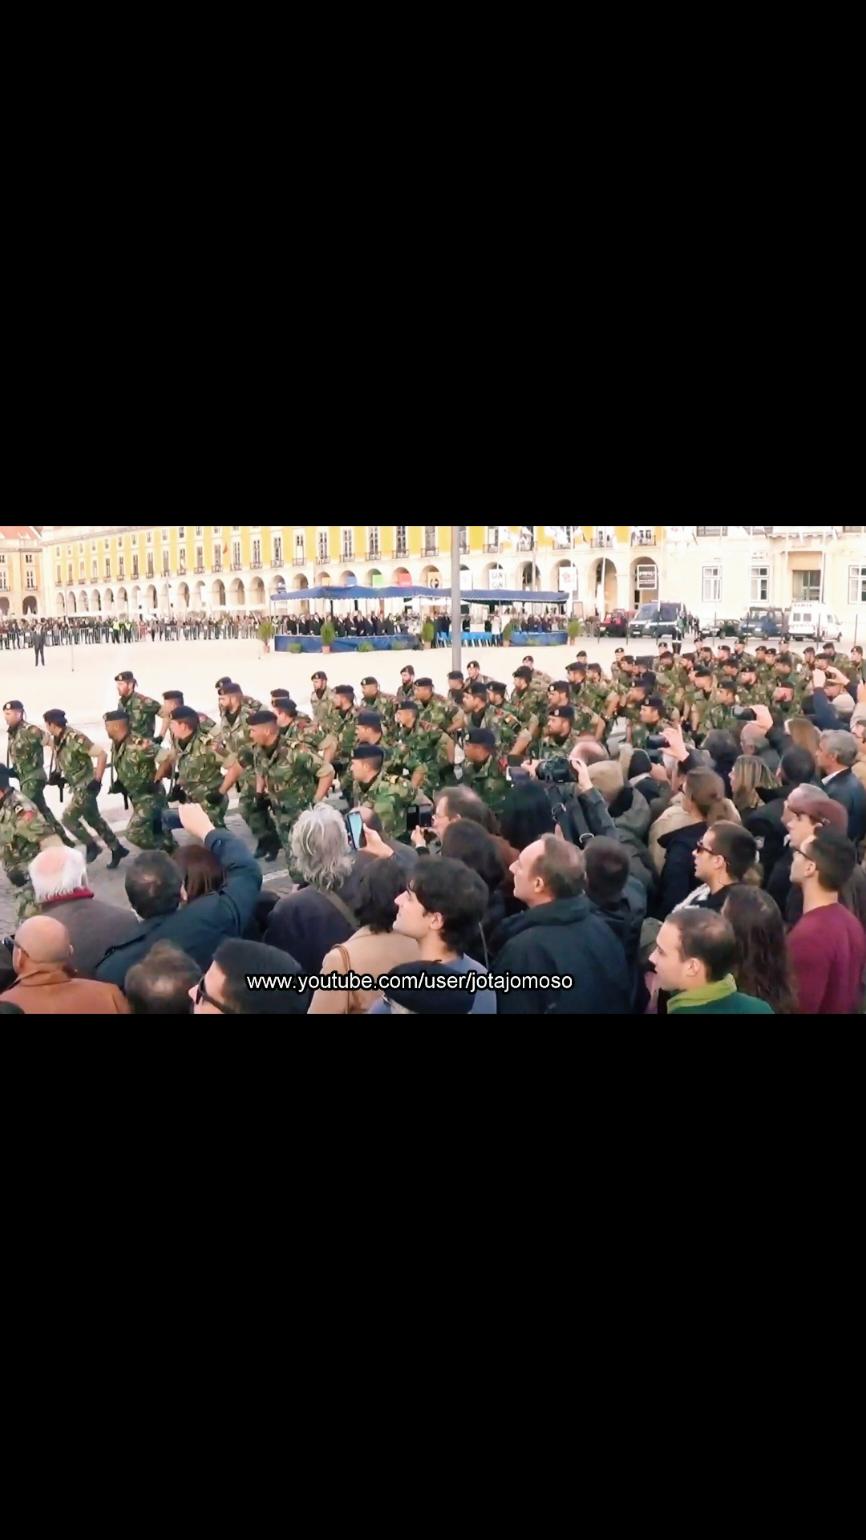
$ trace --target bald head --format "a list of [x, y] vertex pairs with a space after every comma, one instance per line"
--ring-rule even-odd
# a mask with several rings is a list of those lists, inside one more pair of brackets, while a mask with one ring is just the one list
[[[18, 929], [15, 936], [15, 945], [32, 964], [63, 964], [70, 960], [71, 952], [70, 938], [66, 926], [55, 919], [41, 916], [26, 920]], [[26, 971], [19, 967], [18, 972]]]

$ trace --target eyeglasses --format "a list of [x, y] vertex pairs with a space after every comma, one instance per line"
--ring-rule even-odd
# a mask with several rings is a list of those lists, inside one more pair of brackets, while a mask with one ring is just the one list
[[238, 1013], [218, 1002], [207, 992], [204, 975], [197, 986], [194, 1003], [198, 1005], [205, 1002], [222, 1014], [238, 1014]]
[[716, 854], [713, 848], [706, 845], [703, 841], [699, 841], [695, 847], [696, 852], [701, 852], [709, 854]]

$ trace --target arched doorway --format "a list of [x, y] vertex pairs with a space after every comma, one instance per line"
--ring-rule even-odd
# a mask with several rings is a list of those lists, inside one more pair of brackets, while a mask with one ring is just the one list
[[265, 588], [263, 580], [259, 577], [255, 577], [251, 580], [249, 602], [251, 607], [257, 609], [264, 608], [266, 600]]
[[570, 559], [564, 559], [557, 562], [552, 572], [552, 588], [559, 592], [569, 592], [575, 600], [578, 595], [578, 575], [576, 567]]
[[618, 580], [616, 566], [610, 558], [604, 557], [594, 561], [590, 570], [590, 608], [594, 605], [597, 613], [602, 616], [618, 607]]
[[0, 596], [0, 615], [5, 616], [9, 615], [10, 602], [8, 598], [4, 596]]
[[84, 614], [89, 612], [89, 606], [88, 597], [85, 591], [81, 591], [79, 595], [79, 607], [80, 613]]
[[155, 585], [149, 585], [146, 590], [145, 601], [147, 611], [150, 615], [157, 610], [157, 591]]
[[316, 586], [331, 586], [331, 575], [326, 571], [322, 571], [317, 575], [316, 582]]
[[24, 599], [22, 609], [23, 615], [36, 615], [38, 612], [38, 603], [36, 597], [29, 593]]
[[56, 596], [57, 604], [57, 610], [58, 616], [65, 616], [66, 608], [66, 601], [65, 596], [62, 592], [58, 592]]
[[[286, 581], [284, 576], [280, 572], [271, 577], [269, 584], [269, 592], [271, 596], [280, 591], [286, 589]], [[305, 578], [302, 585], [298, 584], [296, 576], [293, 580], [293, 586], [308, 586]]]
[[211, 593], [212, 605], [215, 608], [225, 608], [226, 600], [226, 595], [225, 586], [221, 579], [216, 579], [213, 584]]
[[105, 592], [104, 599], [104, 608], [107, 613], [113, 615], [115, 612], [115, 597], [112, 589], [108, 588]]
[[73, 615], [77, 613], [77, 602], [74, 592], [70, 592], [68, 596], [67, 608], [68, 614]]
[[306, 589], [310, 586], [307, 577], [303, 574], [294, 574], [292, 586], [295, 590], [302, 589]]
[[460, 573], [461, 571], [461, 592], [466, 592], [472, 589], [474, 585], [473, 579], [470, 568], [466, 564], [461, 564]]
[[380, 587], [384, 585], [384, 580], [383, 575], [380, 569], [374, 567], [368, 570], [366, 577], [366, 584], [370, 587]]
[[195, 612], [200, 614], [206, 611], [207, 607], [207, 600], [206, 596], [207, 592], [204, 580], [200, 580], [195, 583], [193, 591]]
[[129, 602], [127, 590], [123, 587], [119, 587], [117, 594], [117, 610], [119, 614], [128, 614], [129, 606]]
[[244, 609], [246, 602], [245, 586], [243, 582], [240, 578], [234, 578], [231, 582], [229, 590], [229, 595], [231, 607], [237, 609]]
[[428, 564], [421, 570], [421, 585], [426, 587], [439, 588], [442, 586], [441, 575], [439, 568], [434, 564]]
[[502, 589], [506, 588], [505, 570], [499, 561], [492, 561], [485, 566], [482, 575], [482, 587], [491, 590]]
[[90, 603], [91, 610], [93, 614], [101, 613], [102, 607], [102, 603], [101, 596], [98, 590], [94, 589], [91, 594]]
[[395, 569], [394, 576], [394, 586], [409, 586], [411, 583], [411, 575], [408, 569], [402, 566]]
[[631, 563], [630, 593], [633, 607], [637, 608], [640, 604], [658, 602], [659, 598], [658, 566], [652, 559], [638, 558]]
[[356, 574], [352, 571], [346, 570], [340, 576], [339, 582], [340, 586], [350, 587], [357, 585], [357, 579]]
[[541, 574], [537, 564], [530, 561], [521, 564], [519, 571], [519, 587], [527, 591], [541, 589]]
[[184, 614], [188, 611], [190, 602], [190, 591], [186, 582], [182, 582], [178, 585], [177, 592], [177, 606], [179, 613]]

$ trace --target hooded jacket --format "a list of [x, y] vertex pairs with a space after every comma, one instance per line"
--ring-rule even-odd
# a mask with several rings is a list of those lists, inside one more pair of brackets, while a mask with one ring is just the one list
[[[533, 1015], [580, 1015], [629, 1013], [632, 1007], [631, 981], [623, 946], [586, 896], [580, 895], [545, 903], [507, 920], [500, 930], [504, 941], [490, 972], [524, 977], [524, 986], [497, 991], [500, 1014]], [[528, 981], [533, 977], [549, 978], [552, 974], [573, 979], [571, 987], [553, 988], [544, 984], [537, 988]]]

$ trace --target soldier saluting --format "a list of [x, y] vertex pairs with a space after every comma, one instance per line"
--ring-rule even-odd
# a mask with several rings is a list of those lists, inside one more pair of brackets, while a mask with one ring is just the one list
[[45, 802], [44, 791], [47, 779], [44, 763], [44, 748], [47, 740], [37, 725], [26, 723], [23, 703], [18, 700], [6, 701], [3, 709], [8, 731], [8, 767], [17, 777], [22, 795], [34, 805], [64, 844], [74, 849], [74, 843]]
[[115, 676], [119, 698], [118, 709], [125, 711], [129, 719], [131, 730], [136, 737], [144, 737], [155, 741], [156, 735], [155, 725], [157, 717], [160, 713], [160, 706], [158, 702], [137, 691], [137, 682], [131, 670], [125, 670]]
[[53, 740], [52, 783], [57, 784], [65, 780], [73, 791], [72, 799], [62, 821], [63, 825], [76, 840], [86, 844], [86, 861], [91, 862], [97, 859], [102, 850], [94, 836], [100, 835], [113, 854], [109, 869], [116, 869], [129, 852], [121, 843], [98, 811], [97, 796], [101, 789], [107, 762], [106, 752], [96, 747], [85, 734], [69, 726], [64, 712], [58, 708], [44, 713], [43, 719]]

